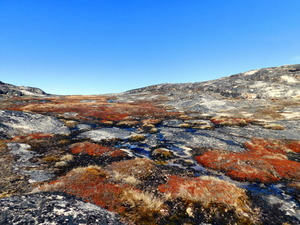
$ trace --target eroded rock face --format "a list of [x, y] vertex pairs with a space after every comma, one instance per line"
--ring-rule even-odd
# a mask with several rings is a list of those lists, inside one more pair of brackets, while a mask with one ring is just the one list
[[[189, 84], [162, 84], [118, 94], [99, 96], [62, 96], [2, 98], [0, 104], [0, 198], [13, 196], [4, 200], [15, 204], [14, 195], [24, 195], [23, 199], [29, 198], [25, 194], [32, 191], [56, 193], [58, 191], [72, 195], [119, 214], [125, 223], [150, 225], [159, 224], [275, 224], [300, 224], [300, 194], [300, 123], [299, 64], [251, 71], [212, 81]], [[33, 217], [29, 205], [30, 210], [22, 215], [26, 218]], [[64, 209], [59, 209], [63, 217], [70, 214]], [[75, 201], [67, 197], [64, 201], [72, 205]], [[90, 215], [90, 212], [82, 212], [83, 220]], [[71, 216], [72, 222], [78, 222]], [[46, 201], [53, 201], [45, 196]]]
[[84, 202], [72, 196], [60, 193], [39, 193], [20, 196], [16, 196], [0, 199], [0, 223], [3, 224], [73, 224], [88, 224], [119, 225], [123, 224], [116, 215], [90, 203]]

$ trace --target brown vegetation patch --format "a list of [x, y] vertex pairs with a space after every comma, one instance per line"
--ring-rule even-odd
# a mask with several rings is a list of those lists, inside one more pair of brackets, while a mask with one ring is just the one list
[[196, 178], [190, 177], [182, 177], [175, 175], [173, 175], [168, 177], [167, 183], [159, 186], [158, 189], [160, 192], [165, 193], [166, 198], [173, 199], [180, 199], [187, 203], [188, 207], [186, 210], [191, 217], [195, 216], [194, 211], [192, 205], [200, 204], [203, 208], [209, 210], [212, 215], [216, 216], [220, 213], [225, 213], [232, 210], [239, 220], [243, 221], [247, 221], [247, 224], [253, 224], [256, 219], [255, 213], [253, 213], [249, 205], [249, 201], [247, 196], [245, 190], [238, 187], [237, 186], [226, 181], [223, 181], [214, 177], [206, 176]]
[[214, 117], [210, 119], [211, 122], [218, 125], [231, 126], [245, 126], [256, 120], [249, 118], [239, 118], [221, 117]]
[[[167, 112], [164, 108], [157, 106], [153, 103], [144, 101], [145, 102], [139, 102], [127, 103], [123, 102], [117, 103], [108, 103], [108, 97], [100, 96], [62, 96], [60, 97], [55, 97], [47, 98], [46, 101], [33, 101], [33, 99], [27, 98], [20, 98], [22, 104], [14, 104], [13, 101], [1, 108], [3, 109], [21, 111], [27, 111], [46, 114], [53, 113], [62, 118], [77, 120], [89, 120], [93, 119], [105, 123], [109, 121], [117, 122], [126, 121], [129, 115], [133, 118], [143, 119], [154, 118], [162, 118], [169, 117], [179, 114], [177, 113]], [[136, 121], [131, 124], [127, 124], [130, 122], [124, 122], [125, 125], [137, 125]]]
[[109, 171], [113, 171], [124, 176], [129, 176], [133, 177], [138, 180], [142, 180], [145, 179], [153, 174], [157, 169], [155, 165], [152, 161], [148, 159], [137, 158], [135, 159], [129, 160], [125, 160], [118, 162], [113, 162], [108, 168]]
[[17, 136], [12, 139], [12, 142], [25, 142], [33, 140], [37, 140], [42, 139], [51, 138], [55, 135], [54, 134], [50, 134], [38, 133], [34, 133], [32, 134], [31, 134], [23, 136]]

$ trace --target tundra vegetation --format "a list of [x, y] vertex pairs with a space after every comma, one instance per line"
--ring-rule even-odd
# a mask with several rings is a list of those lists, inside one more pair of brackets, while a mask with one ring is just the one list
[[[36, 207], [42, 207], [49, 204], [47, 217], [43, 221], [64, 223], [71, 218], [74, 223], [107, 224], [267, 224], [300, 224], [300, 122], [300, 72], [297, 65], [292, 65], [251, 71], [213, 81], [189, 84], [163, 84], [129, 91], [121, 94], [84, 96], [60, 96], [48, 95], [38, 89], [29, 96], [23, 96], [16, 86], [0, 83], [13, 91], [1, 94], [0, 117], [0, 221], [32, 223], [36, 221], [43, 223], [42, 219], [35, 218]], [[87, 216], [82, 219], [77, 212]], [[17, 207], [21, 202], [24, 208]]]

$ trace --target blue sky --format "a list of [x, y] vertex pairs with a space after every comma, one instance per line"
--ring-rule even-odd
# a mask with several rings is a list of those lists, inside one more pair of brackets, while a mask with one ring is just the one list
[[300, 0], [154, 0], [0, 0], [0, 81], [17, 85], [40, 87], [48, 93], [59, 94], [98, 94], [120, 92], [153, 84], [168, 83], [196, 82], [214, 79], [258, 68], [300, 63]]

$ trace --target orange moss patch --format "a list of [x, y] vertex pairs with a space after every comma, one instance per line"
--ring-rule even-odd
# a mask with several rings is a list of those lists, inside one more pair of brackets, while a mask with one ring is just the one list
[[278, 140], [274, 140], [254, 139], [250, 142], [246, 142], [245, 147], [249, 150], [241, 153], [232, 153], [216, 150], [210, 151], [196, 157], [196, 160], [203, 165], [212, 169], [223, 171], [229, 176], [234, 179], [246, 181], [274, 182], [282, 179], [295, 180], [300, 180], [300, 163], [294, 161], [288, 160], [286, 154], [293, 151], [294, 152], [298, 150], [298, 141], [294, 142], [294, 141], [289, 142]]
[[108, 155], [114, 158], [123, 157], [129, 156], [128, 155], [128, 153], [122, 150], [116, 150], [112, 152], [108, 152], [110, 153]]
[[292, 140], [292, 141], [283, 140], [275, 139], [271, 139], [253, 138], [250, 142], [246, 142], [244, 145], [248, 150], [255, 151], [258, 155], [259, 153], [264, 154], [267, 150], [267, 152], [272, 154], [276, 153], [280, 154], [285, 155], [290, 152], [296, 152], [294, 153], [300, 152], [300, 141], [296, 141]]
[[249, 124], [250, 123], [255, 121], [255, 120], [248, 118], [238, 118], [220, 117], [214, 117], [210, 119], [211, 122], [218, 125], [233, 126], [244, 126]]
[[287, 147], [292, 150], [292, 151], [296, 153], [300, 153], [300, 141], [289, 141], [291, 142], [287, 143]]
[[106, 172], [99, 167], [94, 166], [90, 166], [90, 167], [74, 169], [64, 176], [55, 181], [48, 184], [41, 188], [42, 190], [49, 191], [60, 191], [80, 197], [89, 202], [91, 202], [111, 211], [122, 213], [125, 209], [121, 200], [121, 196], [125, 187], [108, 182], [106, 178]]
[[74, 154], [86, 154], [94, 156], [100, 156], [105, 154], [106, 153], [114, 151], [114, 149], [97, 144], [92, 143], [88, 142], [82, 142], [80, 143], [76, 143], [70, 146], [71, 152]]
[[176, 175], [171, 175], [168, 179], [166, 184], [162, 184], [157, 188], [160, 192], [164, 193], [166, 198], [173, 200], [174, 199], [180, 199], [187, 204], [186, 212], [192, 217], [199, 212], [193, 212], [193, 206], [201, 205], [201, 212], [206, 209], [206, 214], [211, 215], [212, 217], [216, 216], [217, 218], [221, 215], [226, 218], [226, 212], [233, 212], [237, 218], [239, 224], [257, 224], [258, 218], [257, 213], [252, 210], [249, 204], [249, 200], [244, 189], [240, 188], [233, 184], [210, 176], [205, 176], [196, 178], [192, 177], [180, 177]]
[[61, 191], [81, 198], [86, 201], [100, 206], [105, 209], [118, 213], [125, 217], [134, 224], [155, 224], [156, 219], [161, 210], [164, 206], [163, 201], [149, 193], [143, 192], [127, 184], [121, 183], [117, 184], [112, 182], [108, 179], [108, 172], [97, 166], [91, 166], [87, 167], [74, 169], [64, 176], [41, 187], [40, 188], [41, 191]]
[[17, 142], [24, 142], [32, 140], [37, 140], [41, 139], [50, 138], [54, 136], [54, 134], [37, 133], [32, 133], [34, 134], [30, 134], [25, 136], [17, 136], [12, 139], [12, 141]]
[[191, 202], [199, 202], [206, 206], [213, 203], [229, 205], [234, 206], [240, 203], [243, 198], [243, 202], [247, 198], [246, 194], [244, 190], [226, 181], [221, 180], [213, 177], [207, 176], [195, 178], [187, 177], [180, 177], [176, 175], [171, 175], [168, 179], [166, 184], [163, 184], [158, 187], [158, 191], [168, 194], [172, 198], [180, 198], [186, 201]]

